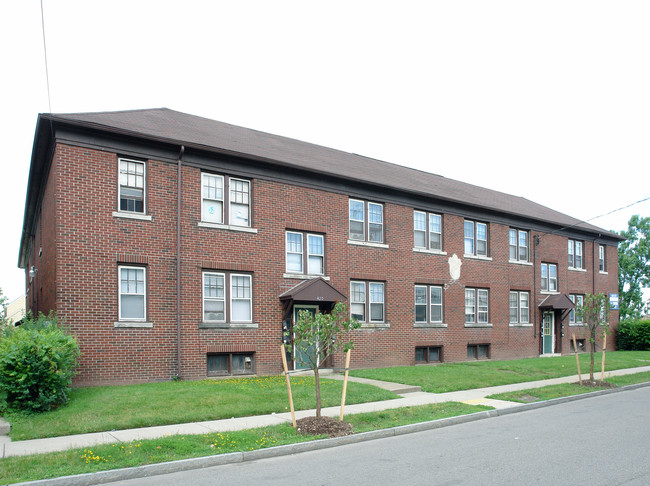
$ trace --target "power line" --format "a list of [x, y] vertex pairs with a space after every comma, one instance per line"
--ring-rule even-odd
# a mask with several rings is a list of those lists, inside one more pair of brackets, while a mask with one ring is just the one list
[[43, 0], [40, 1], [41, 11], [42, 29], [42, 33], [44, 53], [44, 57], [46, 77], [47, 92], [48, 102], [48, 107], [49, 113], [52, 113], [51, 104], [50, 89], [49, 76], [48, 63], [45, 30], [44, 12], [43, 5]]
[[600, 218], [628, 208], [646, 201], [650, 200], [650, 196], [640, 200], [622, 207], [611, 211], [607, 213], [597, 216], [596, 216], [585, 221], [586, 222], [592, 221], [592, 220]]

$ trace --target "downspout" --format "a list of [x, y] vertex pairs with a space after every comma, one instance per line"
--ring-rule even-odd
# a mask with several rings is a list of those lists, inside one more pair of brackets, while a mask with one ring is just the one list
[[177, 329], [177, 377], [180, 379], [182, 375], [181, 370], [181, 213], [182, 215], [181, 207], [182, 167], [182, 159], [185, 149], [184, 145], [181, 145], [178, 159], [177, 190], [177, 246], [176, 269], [176, 287]]
[[592, 267], [592, 294], [595, 295], [596, 293], [595, 289], [596, 271], [597, 260], [599, 256], [596, 251], [596, 239], [594, 236], [593, 243], [593, 247], [592, 252], [593, 256]]

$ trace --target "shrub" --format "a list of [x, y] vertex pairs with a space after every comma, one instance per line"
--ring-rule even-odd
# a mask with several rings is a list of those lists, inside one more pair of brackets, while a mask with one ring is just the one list
[[68, 401], [68, 392], [74, 372], [79, 350], [76, 339], [59, 327], [56, 316], [52, 313], [47, 316], [40, 314], [37, 319], [28, 317], [22, 326], [7, 329], [0, 341], [0, 408], [10, 411], [21, 410], [32, 412], [48, 411]]
[[650, 350], [650, 321], [648, 320], [641, 321], [635, 320], [627, 320], [620, 323], [617, 333], [617, 348], [621, 350]]

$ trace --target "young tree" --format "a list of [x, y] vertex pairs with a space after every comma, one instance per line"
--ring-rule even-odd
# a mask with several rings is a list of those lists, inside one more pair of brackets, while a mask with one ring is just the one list
[[632, 319], [638, 319], [643, 311], [644, 305], [642, 288], [650, 286], [650, 217], [643, 218], [638, 215], [633, 215], [628, 222], [628, 230], [619, 232], [626, 240], [618, 244], [619, 280], [619, 315], [621, 320]]
[[586, 329], [588, 333], [588, 339], [590, 344], [590, 381], [594, 382], [594, 356], [596, 348], [597, 338], [604, 335], [608, 332], [609, 302], [607, 295], [601, 293], [596, 295], [587, 293], [584, 297], [583, 304], [576, 309], [577, 314], [582, 317], [583, 325]]
[[2, 328], [8, 324], [8, 319], [6, 313], [6, 307], [8, 298], [4, 295], [1, 288], [0, 289], [0, 330], [1, 332]]
[[[307, 311], [300, 311], [297, 321], [293, 327], [293, 345], [303, 361], [314, 372], [316, 399], [316, 416], [321, 417], [321, 402], [319, 372], [328, 357], [338, 351], [346, 352], [354, 347], [353, 342], [342, 340], [344, 332], [359, 328], [361, 324], [355, 319], [349, 316], [348, 307], [338, 301], [330, 313], [326, 314], [318, 312], [314, 315]], [[291, 344], [287, 344], [287, 349], [291, 349]], [[287, 336], [289, 341], [292, 336]]]

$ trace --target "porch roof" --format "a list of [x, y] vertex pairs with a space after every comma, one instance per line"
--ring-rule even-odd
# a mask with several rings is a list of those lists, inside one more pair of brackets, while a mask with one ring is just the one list
[[335, 302], [339, 301], [343, 302], [347, 300], [347, 297], [336, 289], [320, 276], [318, 278], [306, 280], [286, 291], [279, 296], [281, 301], [287, 301], [291, 300], [295, 302]]
[[540, 309], [567, 310], [574, 309], [575, 305], [566, 294], [555, 294], [547, 296], [538, 306]]

